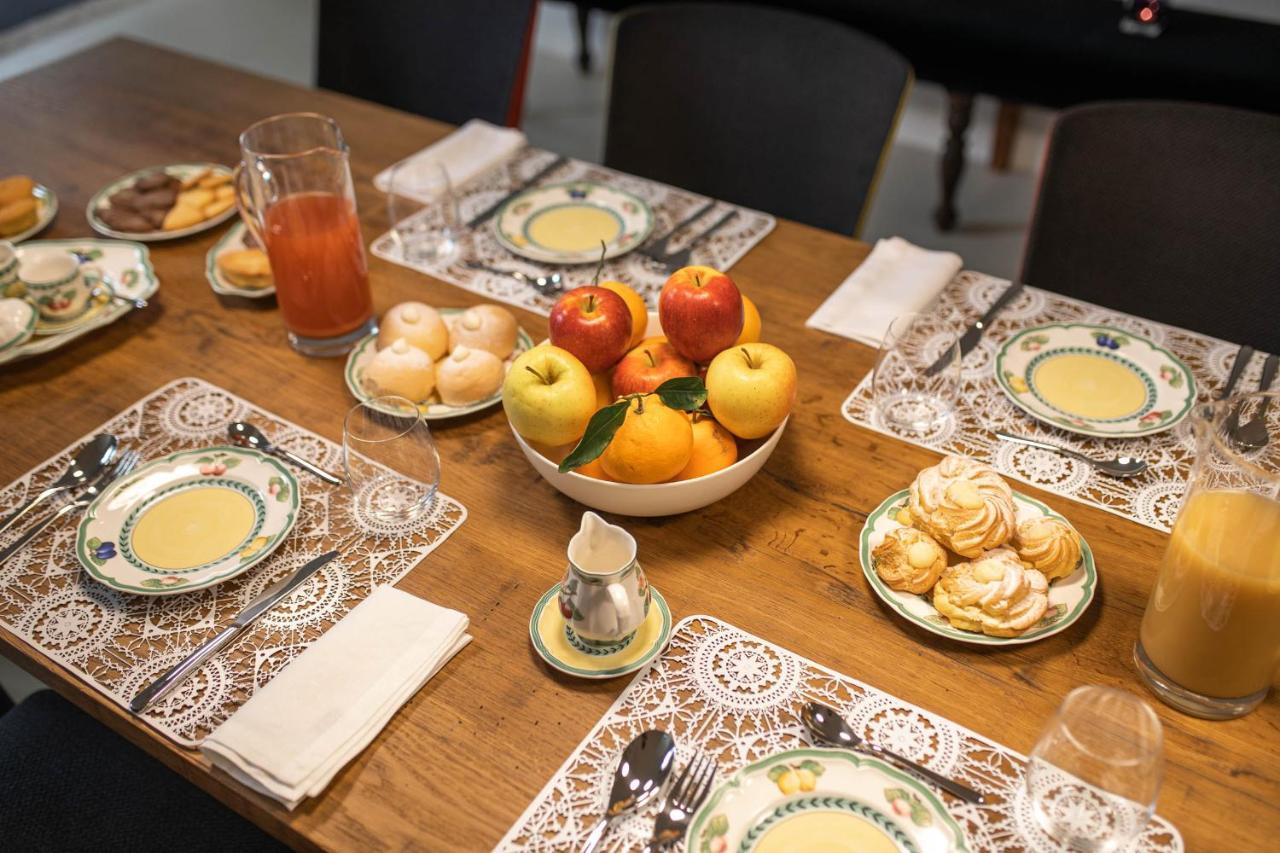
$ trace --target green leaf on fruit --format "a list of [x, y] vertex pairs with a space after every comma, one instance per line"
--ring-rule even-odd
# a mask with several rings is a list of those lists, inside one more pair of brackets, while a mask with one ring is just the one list
[[799, 767], [812, 773], [816, 776], [820, 776], [825, 772], [825, 768], [819, 762], [812, 760], [805, 760], [800, 763]]
[[705, 402], [707, 398], [707, 392], [703, 380], [697, 377], [679, 377], [667, 380], [660, 385], [655, 392], [667, 407], [685, 411], [694, 411], [700, 408]]
[[599, 410], [592, 416], [582, 438], [572, 452], [558, 465], [559, 473], [566, 473], [598, 458], [609, 444], [624, 421], [631, 401], [621, 400]]

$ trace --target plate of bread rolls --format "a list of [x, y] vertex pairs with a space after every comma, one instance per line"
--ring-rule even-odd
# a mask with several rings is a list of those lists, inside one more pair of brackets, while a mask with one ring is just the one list
[[[364, 403], [381, 396], [394, 395], [414, 401], [425, 420], [439, 420], [473, 413], [499, 403], [506, 373], [515, 357], [534, 346], [531, 337], [520, 327], [511, 311], [499, 305], [483, 304], [465, 308], [435, 308], [420, 302], [402, 302], [381, 315], [378, 332], [361, 340], [348, 356], [345, 377], [350, 392]], [[393, 414], [404, 414], [396, 409], [384, 409]]]
[[221, 224], [236, 213], [232, 169], [219, 164], [192, 163], [147, 168], [129, 174], [104, 187], [89, 200], [85, 215], [95, 231], [114, 238], [146, 242], [167, 240], [190, 236]]
[[1041, 502], [1013, 491], [989, 464], [952, 454], [935, 465], [920, 471], [909, 488], [888, 497], [868, 518], [860, 537], [859, 560], [871, 587], [887, 605], [909, 621], [934, 634], [976, 645], [1004, 645], [1025, 643], [1056, 634], [1075, 622], [1094, 598], [1098, 577], [1090, 547], [1068, 521]]
[[51, 190], [25, 175], [11, 175], [0, 179], [0, 239], [16, 243], [33, 236], [45, 228], [55, 218], [58, 208], [57, 197]]

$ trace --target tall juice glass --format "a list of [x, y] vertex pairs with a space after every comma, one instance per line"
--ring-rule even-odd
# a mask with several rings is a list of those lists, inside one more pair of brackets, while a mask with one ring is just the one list
[[277, 300], [292, 347], [311, 356], [340, 356], [374, 328], [374, 315], [364, 250], [349, 167], [348, 150], [338, 125], [330, 118], [309, 112], [274, 116], [250, 126], [240, 137], [242, 161], [237, 171], [237, 195], [243, 219], [267, 251], [275, 281]]
[[[1246, 715], [1264, 699], [1280, 665], [1280, 404], [1280, 393], [1237, 396], [1206, 407], [1194, 416], [1198, 457], [1143, 618], [1134, 659], [1147, 685], [1165, 702], [1189, 714], [1216, 720]], [[1261, 420], [1266, 432], [1256, 436], [1266, 443], [1248, 450], [1230, 437], [1240, 435], [1240, 426]]]

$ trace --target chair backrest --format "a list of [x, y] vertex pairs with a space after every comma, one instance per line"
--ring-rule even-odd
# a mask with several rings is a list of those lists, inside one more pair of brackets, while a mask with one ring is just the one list
[[617, 21], [605, 153], [605, 165], [841, 233], [856, 233], [877, 176], [912, 74], [909, 64], [889, 47], [844, 25], [825, 19], [762, 6], [680, 3], [626, 11]]
[[326, 88], [457, 125], [477, 116], [498, 125], [518, 123], [536, 4], [535, 0], [468, 0], [464, 2], [422, 2], [418, 0], [320, 0], [317, 63], [317, 85]]
[[1022, 280], [1035, 286], [1273, 352], [1280, 351], [1280, 117], [1223, 107], [1171, 102], [1129, 102], [1091, 105], [1065, 111], [1055, 124], [1047, 147], [1042, 178], [1023, 261]]

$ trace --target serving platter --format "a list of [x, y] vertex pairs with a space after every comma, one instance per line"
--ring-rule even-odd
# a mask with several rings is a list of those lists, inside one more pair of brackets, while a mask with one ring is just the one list
[[654, 224], [654, 215], [648, 203], [634, 194], [595, 181], [577, 181], [544, 185], [531, 188], [507, 201], [494, 216], [495, 234], [499, 244], [512, 253], [533, 261], [556, 264], [575, 264], [594, 263], [601, 260], [601, 243], [605, 243], [604, 260], [617, 257], [641, 245], [651, 232]]
[[230, 178], [233, 173], [232, 169], [217, 163], [184, 163], [138, 169], [113, 181], [95, 193], [86, 206], [86, 217], [90, 225], [96, 231], [111, 238], [144, 242], [157, 242], [177, 239], [197, 234], [218, 226], [237, 214], [237, 209], [234, 204], [226, 210], [188, 227], [166, 231], [160, 229], [142, 232], [127, 232], [114, 229], [101, 219], [100, 212], [110, 206], [108, 199], [116, 192], [130, 186], [139, 178], [162, 170], [181, 181], [205, 171]]

